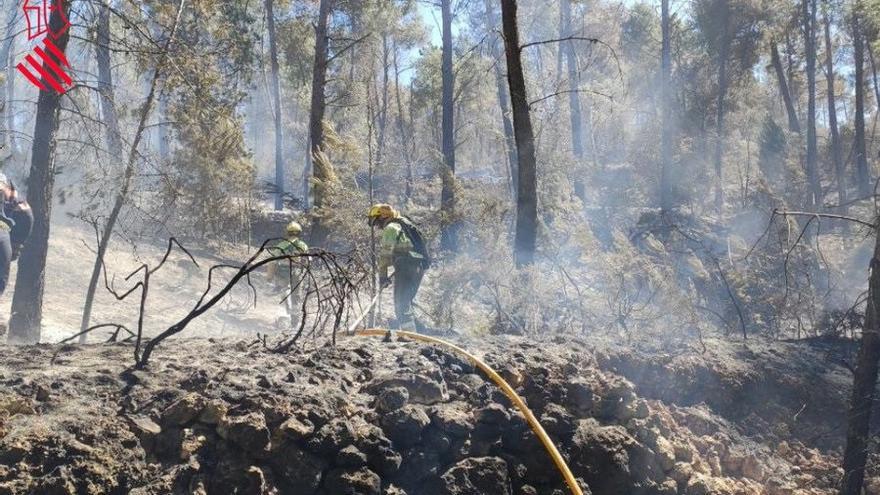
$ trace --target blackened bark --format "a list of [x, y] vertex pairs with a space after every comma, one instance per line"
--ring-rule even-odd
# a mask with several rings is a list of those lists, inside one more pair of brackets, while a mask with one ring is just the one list
[[515, 0], [501, 0], [502, 20], [508, 76], [513, 114], [513, 122], [518, 153], [518, 177], [517, 214], [514, 253], [515, 260], [518, 266], [533, 264], [536, 247], [537, 221], [536, 159], [534, 136], [531, 121], [521, 58], [521, 46], [519, 40], [517, 21], [517, 5]]
[[[46, 263], [50, 230], [50, 223], [55, 174], [56, 135], [58, 127], [61, 96], [52, 89], [39, 91], [32, 146], [32, 155], [30, 171], [27, 181], [28, 199], [32, 208], [34, 219], [32, 233], [23, 250], [19, 261], [9, 327], [9, 341], [25, 343], [37, 343], [40, 339]], [[49, 25], [51, 30], [58, 31], [62, 28], [70, 8], [70, 1], [53, 0], [53, 4], [60, 5], [61, 9], [53, 10], [50, 16]], [[69, 40], [69, 28], [55, 40], [56, 47], [64, 54]], [[62, 63], [52, 53], [48, 54], [58, 66]], [[52, 69], [45, 65], [45, 73], [52, 73]]]
[[386, 135], [388, 108], [389, 92], [389, 72], [390, 64], [389, 60], [390, 50], [389, 37], [387, 32], [382, 32], [382, 82], [381, 105], [378, 116], [378, 130], [376, 160], [377, 166], [381, 168], [384, 162], [386, 143]]
[[[328, 60], [328, 22], [333, 0], [320, 0], [318, 19], [315, 28], [316, 37], [312, 79], [309, 131], [310, 140], [309, 159], [311, 165], [314, 182], [313, 195], [313, 208], [320, 209], [325, 205], [325, 189], [328, 182], [332, 177], [332, 172], [326, 168], [326, 164], [314, 159], [315, 155], [324, 151], [324, 135], [323, 124], [326, 106], [325, 97], [325, 90]], [[321, 214], [315, 216], [313, 225], [311, 243], [315, 245], [321, 245], [326, 237], [326, 229], [321, 220]]]
[[455, 176], [454, 95], [454, 81], [451, 27], [452, 23], [451, 0], [441, 0], [442, 34], [442, 60], [441, 64], [442, 88], [442, 131], [441, 144], [443, 161], [442, 174], [441, 209], [442, 213], [441, 246], [444, 250], [455, 252], [458, 247], [458, 223], [456, 219], [455, 188], [454, 184]]
[[798, 117], [794, 105], [785, 73], [782, 64], [777, 44], [774, 42], [771, 43], [771, 60], [777, 79], [780, 91], [786, 110], [788, 120], [789, 130], [800, 134], [801, 130]]
[[[502, 67], [503, 50], [497, 41], [492, 41], [491, 50], [495, 62], [493, 66], [496, 85], [496, 92], [499, 103], [505, 140], [505, 147], [510, 178], [511, 193], [515, 200], [518, 187], [516, 145], [512, 121], [510, 115], [510, 98]], [[496, 29], [498, 22], [491, 0], [485, 0], [487, 23], [487, 30]], [[561, 71], [561, 55], [558, 63]]]
[[840, 495], [861, 495], [864, 473], [868, 452], [869, 427], [878, 373], [878, 360], [880, 356], [880, 321], [877, 312], [880, 307], [880, 234], [880, 222], [875, 228], [875, 247], [871, 262], [867, 303], [863, 333], [855, 371], [851, 403], [848, 419], [847, 437], [843, 463], [844, 477]]
[[270, 88], [273, 101], [275, 140], [275, 186], [277, 190], [274, 203], [275, 210], [283, 210], [283, 199], [285, 188], [285, 167], [283, 153], [283, 140], [282, 107], [280, 92], [279, 69], [274, 12], [274, 0], [265, 0], [264, 6], [266, 14], [270, 57]]
[[407, 132], [404, 120], [404, 110], [402, 102], [399, 77], [400, 71], [398, 61], [398, 48], [395, 43], [393, 50], [393, 59], [395, 78], [395, 97], [397, 109], [397, 116], [396, 121], [403, 158], [406, 164], [406, 174], [405, 199], [410, 200], [412, 193], [413, 180], [412, 159], [412, 154], [410, 150], [410, 133]]
[[826, 51], [825, 56], [825, 66], [827, 91], [828, 123], [831, 139], [831, 155], [837, 184], [838, 202], [844, 214], [846, 211], [847, 194], [846, 189], [846, 177], [843, 160], [841, 143], [836, 110], [835, 79], [833, 60], [833, 46], [830, 31], [831, 21], [827, 10], [824, 16], [824, 38]]
[[861, 196], [866, 197], [871, 194], [873, 187], [868, 167], [865, 134], [865, 87], [864, 64], [865, 54], [863, 33], [861, 23], [860, 15], [857, 11], [852, 14], [852, 33], [854, 52], [855, 84], [854, 148], [858, 188]]
[[816, 0], [802, 0], [803, 28], [805, 39], [805, 50], [808, 97], [807, 124], [807, 139], [806, 168], [808, 184], [807, 199], [806, 203], [809, 208], [813, 209], [822, 204], [822, 194], [819, 175], [816, 127], [816, 27], [817, 7]]

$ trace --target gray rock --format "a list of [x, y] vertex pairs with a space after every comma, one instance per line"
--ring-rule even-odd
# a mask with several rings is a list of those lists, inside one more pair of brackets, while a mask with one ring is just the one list
[[354, 431], [350, 423], [346, 420], [339, 418], [332, 420], [319, 429], [308, 441], [307, 445], [310, 450], [316, 453], [324, 455], [334, 455], [344, 447], [353, 443], [355, 438]]
[[376, 400], [376, 409], [381, 413], [385, 413], [397, 410], [405, 406], [409, 398], [409, 391], [404, 387], [391, 387], [380, 392]]
[[397, 445], [402, 447], [406, 447], [414, 445], [420, 441], [422, 432], [431, 422], [424, 410], [415, 406], [407, 406], [384, 415], [381, 419], [382, 428], [386, 435]]
[[381, 480], [379, 475], [366, 468], [355, 469], [347, 468], [340, 468], [329, 471], [324, 482], [324, 492], [330, 495], [379, 495], [381, 492]]
[[173, 403], [161, 413], [161, 419], [163, 424], [169, 426], [182, 426], [187, 424], [196, 419], [205, 407], [206, 403], [205, 398], [198, 394], [194, 393], [189, 393], [179, 400]]
[[449, 397], [446, 383], [441, 379], [438, 381], [422, 374], [408, 373], [396, 375], [376, 378], [366, 389], [367, 392], [375, 394], [382, 390], [389, 389], [395, 387], [402, 387], [406, 388], [409, 394], [409, 403], [414, 404], [430, 405], [435, 403], [447, 401]]
[[505, 407], [497, 403], [493, 403], [476, 411], [475, 415], [478, 422], [496, 425], [502, 425], [510, 421], [510, 416]]
[[269, 462], [275, 472], [284, 482], [297, 489], [297, 493], [313, 493], [320, 485], [323, 471], [327, 468], [327, 464], [323, 459], [301, 449], [294, 444], [288, 443], [281, 447], [277, 453], [269, 458]]
[[220, 437], [237, 445], [246, 451], [253, 453], [262, 453], [266, 450], [270, 443], [270, 435], [266, 423], [264, 415], [260, 412], [253, 412], [243, 416], [231, 417], [226, 417], [217, 425], [217, 432]]
[[510, 495], [507, 465], [505, 461], [496, 457], [465, 458], [440, 476], [441, 484], [439, 491], [441, 495], [478, 495], [487, 494]]
[[468, 435], [473, 428], [472, 414], [461, 408], [450, 405], [441, 405], [434, 408], [431, 415], [432, 423], [440, 430], [454, 437], [463, 437]]
[[367, 455], [362, 452], [356, 447], [353, 445], [349, 445], [338, 452], [336, 459], [336, 464], [341, 467], [350, 468], [358, 468], [366, 465], [368, 460]]

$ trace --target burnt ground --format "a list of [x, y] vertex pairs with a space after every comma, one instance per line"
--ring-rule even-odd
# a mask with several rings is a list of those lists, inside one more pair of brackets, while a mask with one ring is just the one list
[[[344, 340], [337, 347], [284, 355], [272, 354], [253, 342], [224, 339], [179, 339], [159, 348], [148, 370], [126, 371], [133, 358], [130, 345], [0, 347], [0, 494], [136, 493], [347, 494], [567, 494], [551, 460], [504, 396], [464, 361], [441, 350], [419, 344], [359, 338]], [[840, 477], [839, 462], [850, 375], [825, 346], [764, 342], [732, 343], [719, 340], [674, 349], [626, 346], [562, 339], [535, 343], [514, 336], [461, 341], [497, 368], [524, 396], [579, 478], [596, 494], [831, 494]], [[880, 477], [871, 476], [867, 493], [880, 493]]]

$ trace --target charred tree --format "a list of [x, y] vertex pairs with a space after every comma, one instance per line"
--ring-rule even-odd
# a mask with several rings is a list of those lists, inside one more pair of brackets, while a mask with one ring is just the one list
[[[309, 159], [312, 169], [312, 176], [314, 181], [313, 196], [313, 207], [318, 210], [324, 207], [326, 187], [332, 179], [332, 171], [328, 169], [329, 163], [324, 160], [315, 160], [316, 156], [324, 152], [324, 117], [326, 108], [325, 89], [327, 73], [329, 40], [328, 35], [328, 23], [333, 0], [320, 0], [318, 18], [315, 28], [315, 48], [313, 68], [309, 125]], [[327, 233], [319, 212], [315, 217], [312, 232], [312, 244], [321, 245], [326, 237]]]
[[516, 0], [501, 0], [501, 6], [503, 31], [507, 64], [508, 82], [510, 90], [515, 136], [517, 146], [518, 166], [517, 215], [516, 221], [514, 253], [515, 260], [518, 266], [533, 264], [536, 247], [537, 220], [536, 152], [522, 63], [517, 21], [517, 7]]
[[285, 188], [285, 168], [283, 152], [283, 140], [282, 107], [280, 92], [279, 68], [276, 29], [274, 14], [274, 0], [265, 0], [264, 7], [266, 13], [270, 60], [270, 82], [271, 96], [273, 101], [275, 141], [275, 186], [277, 191], [275, 197], [274, 206], [275, 210], [283, 210], [283, 199]]
[[[561, 47], [564, 51], [568, 82], [570, 128], [572, 144], [572, 152], [575, 164], [574, 171], [574, 186], [575, 194], [582, 202], [586, 202], [586, 191], [583, 176], [583, 164], [585, 154], [583, 140], [584, 135], [583, 128], [583, 118], [578, 88], [580, 79], [577, 64], [577, 56], [573, 40], [561, 41]], [[571, 0], [560, 0], [561, 20], [566, 34], [560, 38], [571, 35]]]
[[771, 60], [778, 83], [781, 96], [787, 113], [789, 130], [796, 133], [801, 134], [801, 129], [800, 124], [790, 91], [786, 75], [784, 70], [782, 64], [777, 44], [771, 41]]
[[671, 172], [672, 162], [672, 132], [670, 91], [671, 65], [670, 23], [669, 0], [661, 0], [661, 33], [662, 37], [661, 58], [661, 103], [660, 107], [661, 117], [661, 159], [660, 204], [661, 212], [667, 212], [673, 209]]
[[412, 194], [413, 180], [412, 157], [410, 146], [412, 127], [410, 127], [410, 132], [407, 132], [407, 127], [404, 120], [404, 109], [401, 96], [400, 85], [400, 72], [398, 60], [398, 49], [395, 43], [393, 54], [393, 59], [395, 79], [395, 100], [397, 108], [396, 124], [400, 142], [403, 158], [406, 164], [406, 174], [405, 199], [409, 200]]
[[870, 265], [869, 285], [863, 332], [855, 371], [851, 403], [848, 419], [847, 435], [843, 463], [844, 477], [840, 495], [861, 495], [868, 450], [870, 420], [878, 374], [878, 360], [880, 360], [880, 302], [880, 221], [875, 227], [875, 244], [873, 256]]
[[[59, 115], [61, 96], [46, 82], [38, 97], [32, 146], [32, 155], [30, 171], [27, 181], [28, 198], [34, 215], [33, 229], [19, 260], [9, 326], [9, 339], [14, 342], [35, 343], [40, 341], [46, 265], [55, 174], [56, 133], [59, 125]], [[60, 33], [69, 12], [70, 2], [56, 0], [52, 3], [61, 8], [52, 10], [49, 20], [49, 29]], [[65, 29], [55, 40], [56, 47], [64, 54], [70, 37], [70, 31]], [[50, 58], [58, 67], [63, 62], [53, 53], [49, 53]], [[52, 74], [47, 60], [44, 64], [44, 73]]]
[[818, 166], [818, 157], [816, 127], [816, 45], [817, 7], [816, 0], [802, 0], [803, 29], [805, 36], [805, 51], [808, 101], [807, 120], [807, 137], [806, 168], [808, 184], [807, 204], [811, 210], [822, 204], [822, 196]]
[[[507, 159], [510, 178], [510, 185], [512, 194], [515, 200], [518, 187], [516, 143], [510, 113], [510, 97], [502, 66], [503, 52], [501, 46], [497, 41], [493, 41], [491, 47], [493, 57], [495, 61], [493, 68], [496, 86], [496, 92], [501, 113]], [[485, 0], [487, 27], [490, 30], [497, 28], [498, 22], [491, 0]], [[558, 61], [561, 68], [561, 55]]]
[[837, 185], [838, 203], [845, 214], [847, 201], [846, 182], [846, 177], [843, 160], [841, 142], [837, 119], [835, 88], [835, 76], [833, 62], [833, 48], [831, 36], [831, 21], [827, 10], [824, 16], [824, 38], [826, 50], [825, 57], [825, 66], [827, 89], [828, 124], [831, 140], [831, 154]]
[[378, 129], [376, 159], [377, 166], [381, 168], [385, 158], [387, 121], [389, 102], [389, 89], [390, 49], [389, 36], [387, 32], [382, 32], [382, 78], [381, 101], [378, 116]]
[[442, 173], [441, 209], [442, 214], [441, 245], [442, 249], [454, 252], [458, 249], [458, 223], [456, 219], [455, 188], [455, 163], [454, 100], [454, 81], [452, 43], [452, 0], [441, 0], [442, 32], [442, 58], [441, 65], [442, 87], [442, 135], [441, 139], [442, 159]]
[[854, 154], [859, 194], [864, 198], [870, 195], [872, 191], [871, 179], [867, 159], [865, 131], [865, 86], [864, 63], [865, 59], [864, 36], [860, 13], [857, 9], [851, 16], [854, 60], [855, 92], [854, 139]]

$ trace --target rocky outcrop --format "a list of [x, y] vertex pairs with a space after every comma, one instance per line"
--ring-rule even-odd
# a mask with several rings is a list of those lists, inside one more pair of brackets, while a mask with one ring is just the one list
[[[183, 342], [179, 359], [172, 353], [138, 375], [128, 390], [107, 376], [124, 370], [107, 368], [106, 362], [123, 362], [129, 347], [72, 349], [70, 363], [102, 362], [93, 368], [56, 365], [50, 372], [70, 377], [70, 386], [41, 385], [42, 372], [9, 378], [0, 367], [0, 494], [38, 493], [239, 494], [514, 495], [568, 493], [561, 476], [527, 423], [500, 391], [459, 358], [429, 346], [361, 340], [301, 354], [279, 355], [226, 342]], [[703, 404], [675, 404], [641, 396], [636, 375], [625, 378], [599, 363], [588, 348], [572, 341], [536, 343], [516, 339], [481, 342], [489, 350], [484, 357], [515, 385], [554, 441], [588, 494], [807, 495], [832, 493], [840, 474], [833, 453], [820, 451], [796, 438], [774, 437], [772, 444], [747, 434], [748, 429]], [[7, 354], [24, 350], [0, 349], [0, 364]], [[867, 486], [880, 486], [872, 472]], [[29, 359], [41, 359], [38, 348]]]

